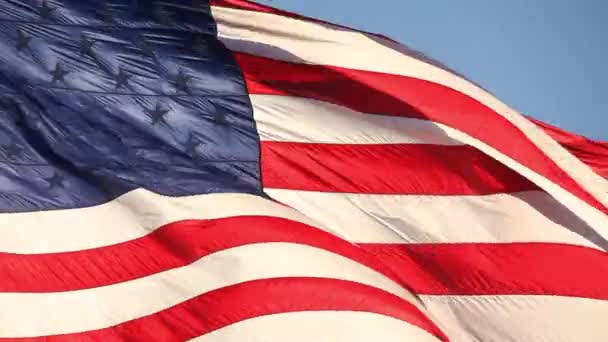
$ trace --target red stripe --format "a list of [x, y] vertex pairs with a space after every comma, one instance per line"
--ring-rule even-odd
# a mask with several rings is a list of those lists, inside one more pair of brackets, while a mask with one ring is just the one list
[[424, 119], [444, 124], [457, 129], [484, 142], [574, 194], [591, 205], [608, 214], [608, 209], [592, 196], [535, 145], [525, 134], [504, 118], [489, 108], [474, 99], [446, 86], [409, 77], [329, 66], [307, 65], [290, 63], [239, 53], [234, 53], [244, 72], [250, 93], [299, 96], [321, 100], [344, 106], [360, 112], [401, 116]]
[[79, 333], [40, 337], [24, 338], [0, 338], [0, 341], [118, 341], [159, 341], [172, 342], [185, 341], [250, 318], [281, 313], [307, 311], [354, 311], [375, 313], [395, 318], [419, 327], [438, 337], [441, 341], [448, 341], [447, 337], [417, 308], [403, 299], [372, 287], [356, 283], [330, 279], [308, 278], [277, 278], [247, 282], [212, 291], [165, 310], [109, 328]]
[[578, 246], [557, 244], [527, 243], [495, 244], [474, 243], [469, 244], [360, 244], [361, 247], [395, 269], [412, 290], [418, 294], [445, 295], [553, 295], [592, 298], [608, 300], [608, 253], [597, 250]]
[[212, 291], [165, 310], [109, 328], [79, 333], [43, 337], [21, 338], [0, 338], [2, 342], [13, 341], [102, 341], [107, 342], [118, 341], [152, 341], [179, 342], [191, 339], [244, 320], [267, 315], [291, 312], [314, 311], [352, 311], [376, 313], [404, 321], [421, 328], [436, 336], [443, 341], [448, 341], [447, 337], [417, 308], [403, 299], [378, 289], [357, 283], [330, 279], [308, 278], [276, 278], [247, 282]]
[[573, 133], [565, 131], [559, 128], [537, 120], [530, 118], [529, 119], [543, 129], [548, 134], [565, 148], [579, 159], [590, 167], [598, 174], [603, 177], [608, 178], [608, 142], [599, 141], [595, 141]]
[[241, 245], [268, 242], [284, 242], [308, 245], [341, 255], [378, 271], [415, 293], [441, 295], [473, 295], [514, 294], [575, 296], [608, 300], [608, 254], [594, 249], [560, 244], [526, 243], [498, 244], [352, 244], [333, 235], [297, 222], [273, 217], [235, 217], [205, 221], [182, 221], [165, 226], [142, 238], [111, 246], [78, 252], [30, 255], [0, 254], [0, 292], [56, 292], [82, 289], [113, 284], [139, 278], [173, 268], [187, 265], [206, 255]]
[[523, 177], [470, 146], [453, 146], [410, 144], [378, 145], [352, 145], [273, 142], [263, 142], [261, 146], [263, 187], [331, 192], [394, 194], [469, 195], [475, 195], [536, 190], [536, 186]]
[[344, 256], [376, 270], [394, 279], [399, 279], [390, 269], [370, 255], [363, 252], [353, 244], [321, 230], [301, 223], [281, 218], [258, 216], [241, 216], [211, 220], [193, 220], [177, 222], [163, 226], [146, 236], [119, 244], [93, 249], [72, 252], [41, 254], [18, 254], [0, 253], [0, 292], [50, 292], [71, 291], [109, 285], [132, 280], [178, 267], [185, 266], [207, 255], [231, 248], [250, 244], [270, 242], [281, 242], [301, 244], [319, 248]]

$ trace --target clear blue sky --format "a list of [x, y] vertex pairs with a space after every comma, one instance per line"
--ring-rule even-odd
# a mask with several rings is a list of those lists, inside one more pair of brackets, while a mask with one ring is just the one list
[[383, 33], [439, 60], [490, 90], [505, 102], [519, 111], [569, 130], [597, 139], [608, 141], [608, 0], [348, 0], [263, 0], [259, 2], [368, 31]]

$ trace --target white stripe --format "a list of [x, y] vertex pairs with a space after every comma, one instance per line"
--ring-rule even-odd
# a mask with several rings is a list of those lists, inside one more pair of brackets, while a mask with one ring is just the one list
[[[218, 35], [229, 49], [293, 62], [339, 66], [349, 68], [383, 72], [408, 76], [448, 86], [481, 102], [511, 122], [523, 132], [552, 159], [600, 202], [608, 207], [608, 181], [597, 175], [587, 166], [573, 156], [534, 124], [484, 90], [454, 74], [411, 57], [399, 51], [398, 45], [379, 38], [322, 24], [293, 19], [271, 14], [217, 7], [212, 7], [213, 14], [218, 24]], [[546, 179], [478, 140], [468, 136], [467, 143], [494, 157], [533, 181], [564, 203], [591, 224], [602, 229], [608, 235], [608, 216], [591, 207], [587, 203], [558, 187]]]
[[417, 144], [460, 145], [458, 141], [450, 137], [452, 129], [444, 125], [425, 120], [360, 113], [344, 107], [317, 100], [296, 97], [267, 95], [250, 95], [258, 131], [262, 140], [269, 141], [277, 141], [348, 144]]
[[[604, 237], [596, 232], [546, 193], [536, 192], [482, 196], [393, 196], [322, 193], [273, 189], [267, 189], [269, 194], [281, 202], [289, 205], [327, 228], [341, 229], [341, 235], [352, 241], [381, 242], [543, 242], [569, 243], [608, 250], [608, 243]], [[343, 107], [316, 100], [284, 96], [251, 95], [259, 130], [264, 139], [276, 141], [358, 144], [391, 143], [413, 143], [456, 144], [464, 135], [457, 130], [427, 121], [421, 120], [380, 116], [356, 112]], [[453, 229], [454, 224], [458, 224], [459, 229]]]
[[542, 242], [565, 243], [603, 249], [599, 246], [601, 239], [593, 230], [544, 192], [534, 191], [509, 194], [498, 194], [479, 196], [438, 196], [325, 193], [278, 189], [265, 189], [270, 196], [294, 208], [328, 228], [340, 227], [344, 236], [350, 241], [365, 243], [446, 243], [470, 242], [491, 243], [526, 242]]
[[555, 296], [503, 296], [420, 296], [426, 306], [452, 341], [474, 342], [525, 342], [592, 341], [596, 342], [608, 341], [608, 330], [606, 325], [608, 314], [608, 302], [594, 299], [561, 297]]
[[0, 337], [22, 337], [72, 333], [105, 328], [164, 310], [194, 297], [213, 290], [251, 280], [281, 277], [314, 277], [340, 279], [374, 286], [404, 298], [417, 306], [417, 300], [401, 286], [377, 272], [354, 261], [326, 251], [308, 246], [283, 243], [267, 243], [242, 246], [222, 251], [202, 258], [190, 265], [130, 281], [97, 288], [66, 292], [44, 293], [0, 293]]
[[[593, 235], [595, 240], [601, 241], [604, 249], [608, 238], [608, 216], [603, 214], [598, 210], [588, 205], [576, 196], [569, 192], [535, 172], [499, 152], [490, 146], [470, 136], [455, 129], [444, 130], [449, 137], [462, 142], [468, 145], [475, 146], [490, 156], [507, 166], [525, 176], [559, 201], [563, 205], [559, 211], [565, 211], [561, 215], [567, 215], [567, 211], [571, 211], [584, 221], [585, 231]], [[302, 211], [300, 207], [294, 206], [294, 208], [302, 212], [311, 219], [318, 220], [314, 212]], [[346, 227], [340, 226], [330, 226], [324, 225], [325, 228], [334, 229], [340, 228], [341, 236], [349, 236], [343, 232]]]
[[188, 219], [213, 219], [249, 215], [259, 215], [279, 217], [314, 225], [314, 222], [294, 210], [258, 196], [243, 194], [211, 194], [182, 197], [167, 197], [142, 189], [137, 189], [105, 204], [86, 208], [22, 213], [0, 213], [0, 252], [24, 254], [63, 252], [95, 248], [120, 243], [145, 236], [159, 227], [176, 221]]
[[284, 341], [295, 342], [368, 342], [372, 341], [393, 342], [413, 341], [420, 342], [440, 341], [436, 337], [421, 329], [397, 319], [372, 313], [362, 312], [334, 311], [313, 311], [311, 312], [296, 312], [264, 316], [242, 321], [191, 340], [193, 342], [218, 342], [235, 341], [258, 342]]
[[[316, 100], [284, 96], [251, 95], [255, 116], [261, 136], [264, 140], [294, 142], [332, 143], [355, 144], [408, 143], [454, 145], [460, 143], [469, 143], [473, 140], [461, 132], [444, 125], [422, 120], [382, 116], [361, 113], [339, 106]], [[543, 236], [548, 238], [556, 233], [555, 242], [575, 241], [582, 245], [594, 245], [576, 234], [593, 235], [592, 241], [604, 240], [603, 248], [608, 249], [608, 230], [598, 229], [599, 233], [593, 231], [592, 227], [570, 215], [570, 211], [543, 193], [541, 201], [534, 198], [529, 199], [538, 206], [534, 207], [526, 206], [527, 212], [544, 209], [552, 217], [548, 218], [537, 212], [519, 219], [511, 214], [502, 214], [509, 206], [500, 207], [501, 202], [485, 211], [491, 213], [488, 218], [494, 220], [502, 218], [521, 223], [547, 227], [525, 235], [521, 242], [527, 242], [526, 238]], [[333, 208], [333, 197], [324, 202], [326, 206], [322, 208], [310, 203], [304, 203], [303, 206], [311, 206], [316, 210], [303, 210], [297, 205], [291, 206], [316, 220], [323, 208]], [[481, 206], [467, 202], [464, 209], [474, 226], [481, 225], [472, 208], [487, 208], [491, 197], [485, 197]], [[438, 236], [440, 229], [446, 229], [433, 223], [435, 213], [429, 210], [420, 210], [428, 214], [429, 218], [422, 227], [437, 226]], [[432, 200], [439, 205], [426, 207], [442, 211], [442, 199]], [[560, 229], [555, 231], [554, 216], [563, 219]], [[324, 221], [320, 221], [325, 227], [345, 229], [343, 225], [329, 225]], [[462, 216], [458, 210], [462, 207], [455, 207], [451, 215], [458, 217]], [[596, 227], [604, 227], [602, 222], [608, 222], [600, 215]], [[521, 208], [522, 200], [506, 195], [501, 198], [512, 198]], [[370, 222], [369, 230], [376, 230], [381, 227]], [[327, 216], [334, 217], [341, 215], [331, 210]], [[512, 165], [502, 154], [496, 153], [499, 158]], [[491, 234], [501, 236], [505, 234], [498, 231]], [[565, 227], [569, 227], [578, 233], [569, 232]], [[487, 219], [483, 224], [493, 226]], [[496, 213], [501, 213], [500, 217], [496, 219]], [[530, 220], [530, 217], [543, 219]], [[415, 223], [410, 220], [408, 224]]]
[[477, 139], [457, 130], [452, 130], [452, 136], [461, 141], [469, 145], [473, 146], [524, 176], [550, 194], [567, 208], [578, 216], [594, 229], [597, 234], [602, 237], [604, 241], [608, 240], [608, 215], [604, 214], [597, 209], [589, 205], [578, 197], [567, 191], [546, 178], [508, 157], [487, 144]]

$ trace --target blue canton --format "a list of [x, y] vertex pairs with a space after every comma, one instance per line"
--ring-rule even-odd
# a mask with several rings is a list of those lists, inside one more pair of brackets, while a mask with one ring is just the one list
[[225, 192], [261, 194], [259, 138], [242, 74], [231, 54], [219, 41], [207, 1], [91, 0], [0, 0], [0, 162], [0, 212], [14, 212], [74, 208], [102, 204], [136, 188], [145, 188], [164, 195], [177, 196]]

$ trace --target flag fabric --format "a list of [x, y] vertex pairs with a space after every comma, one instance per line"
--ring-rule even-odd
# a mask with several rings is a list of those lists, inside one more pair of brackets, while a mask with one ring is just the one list
[[559, 128], [529, 117], [529, 120], [536, 124], [577, 158], [593, 169], [596, 173], [605, 178], [608, 178], [608, 142], [594, 141], [582, 136], [565, 131]]
[[191, 1], [181, 0], [0, 0], [0, 341], [347, 341], [351, 342], [388, 341], [608, 341], [608, 147], [520, 115], [484, 89], [441, 64], [390, 39], [242, 0]]

